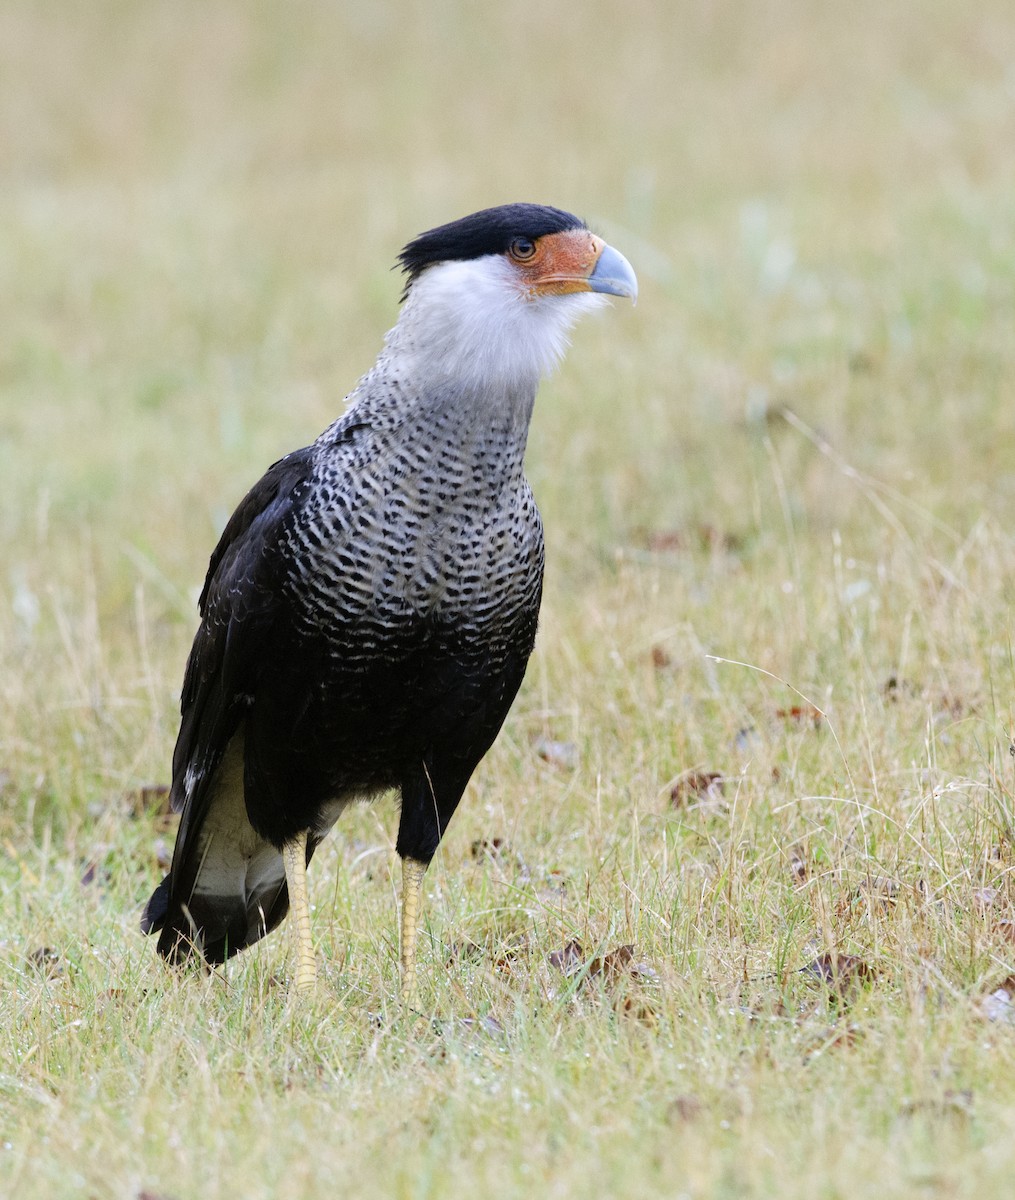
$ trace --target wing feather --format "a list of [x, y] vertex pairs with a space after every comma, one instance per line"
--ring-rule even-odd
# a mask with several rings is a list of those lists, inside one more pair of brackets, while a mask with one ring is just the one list
[[[201, 831], [217, 792], [215, 781], [229, 745], [239, 732], [250, 700], [264, 669], [262, 647], [275, 622], [283, 617], [281, 584], [287, 566], [279, 547], [284, 526], [294, 515], [313, 470], [313, 446], [289, 454], [272, 465], [232, 514], [213, 553], [199, 603], [202, 619], [188, 660], [181, 697], [181, 725], [173, 757], [172, 808], [182, 814], [170, 873], [153, 895], [141, 920], [146, 933], [166, 927], [158, 948], [165, 953], [177, 952], [179, 940], [189, 938], [192, 925], [185, 910], [207, 851]], [[242, 804], [233, 807], [236, 822], [245, 821]], [[236, 830], [237, 841], [254, 832], [248, 827]]]

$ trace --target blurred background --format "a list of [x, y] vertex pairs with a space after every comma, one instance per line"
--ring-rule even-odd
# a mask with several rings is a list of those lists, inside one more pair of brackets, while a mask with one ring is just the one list
[[[37, 745], [37, 720], [98, 704], [119, 734], [87, 772], [164, 774], [178, 684], [208, 553], [229, 511], [272, 459], [314, 437], [336, 414], [397, 315], [396, 251], [418, 232], [486, 205], [528, 199], [576, 210], [631, 259], [643, 285], [637, 309], [619, 305], [578, 329], [570, 359], [542, 391], [530, 442], [530, 474], [546, 518], [551, 569], [546, 622], [581, 637], [583, 594], [633, 615], [663, 588], [674, 592], [672, 622], [690, 622], [702, 641], [762, 661], [785, 654], [806, 680], [819, 676], [809, 621], [834, 552], [884, 584], [886, 537], [915, 561], [953, 551], [985, 521], [1003, 532], [1014, 501], [1015, 13], [1007, 0], [876, 3], [597, 2], [260, 3], [9, 0], [0, 9], [0, 561], [3, 739], [19, 780], [56, 767]], [[739, 647], [738, 599], [761, 594], [769, 631]], [[644, 572], [620, 600], [606, 592], [620, 563]], [[906, 653], [894, 641], [883, 653], [886, 670]], [[719, 595], [699, 585], [719, 565]]]
[[[349, 1194], [436, 1195], [548, 1195], [1006, 1195], [1015, 1126], [1011, 1063], [1015, 680], [1011, 635], [1015, 502], [1015, 5], [1011, 0], [585, 0], [403, 0], [3, 0], [0, 4], [0, 941], [0, 1190], [17, 1196], [312, 1195], [342, 1179]], [[398, 314], [397, 252], [415, 234], [484, 206], [520, 199], [573, 209], [628, 257], [640, 276], [641, 298], [589, 317], [537, 401], [526, 466], [547, 526], [548, 569], [539, 636], [523, 689], [428, 872], [422, 957], [441, 1019], [417, 1034], [388, 1019], [396, 978], [394, 804], [355, 808], [314, 858], [310, 891], [327, 992], [300, 1031], [281, 1006], [286, 944], [279, 934], [211, 978], [171, 981], [136, 926], [141, 906], [168, 865], [175, 819], [164, 810], [181, 683], [209, 553], [234, 505], [274, 459], [314, 438], [337, 414]], [[579, 942], [589, 957], [630, 943], [660, 977], [661, 1013], [601, 1005], [551, 965]], [[828, 980], [830, 948], [854, 955], [823, 1001], [789, 994]]]

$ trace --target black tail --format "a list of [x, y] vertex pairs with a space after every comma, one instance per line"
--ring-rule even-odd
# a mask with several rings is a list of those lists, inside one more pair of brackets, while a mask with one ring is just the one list
[[169, 905], [171, 876], [167, 875], [156, 888], [148, 902], [142, 914], [140, 925], [142, 933], [149, 934], [160, 931], [164, 925]]

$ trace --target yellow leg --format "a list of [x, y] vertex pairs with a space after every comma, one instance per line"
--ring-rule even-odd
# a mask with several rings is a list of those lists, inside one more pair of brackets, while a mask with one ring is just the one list
[[306, 859], [307, 831], [303, 831], [294, 838], [283, 845], [282, 851], [290, 903], [290, 916], [296, 944], [296, 973], [294, 987], [298, 993], [314, 988], [317, 977], [317, 966], [311, 937], [309, 905], [306, 878]]
[[410, 1002], [414, 996], [416, 979], [416, 945], [420, 908], [421, 885], [426, 866], [424, 862], [406, 857], [403, 861], [403, 877], [401, 931], [401, 965], [402, 977], [401, 994], [404, 1002]]

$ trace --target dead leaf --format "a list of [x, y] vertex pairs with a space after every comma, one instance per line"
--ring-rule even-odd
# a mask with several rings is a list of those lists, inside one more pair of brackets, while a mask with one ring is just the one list
[[544, 890], [541, 894], [541, 898], [550, 898], [557, 899], [567, 892], [568, 884], [568, 879], [564, 871], [557, 869], [550, 869], [544, 873], [543, 886]]
[[618, 1015], [650, 1027], [654, 1027], [659, 1019], [655, 1006], [644, 997], [628, 994], [624, 994], [615, 998], [613, 1008]]
[[654, 1005], [642, 990], [642, 984], [658, 983], [659, 975], [647, 963], [635, 962], [633, 944], [621, 945], [614, 950], [592, 960], [586, 965], [582, 960], [582, 946], [573, 940], [560, 951], [555, 951], [548, 956], [549, 963], [570, 979], [580, 975], [579, 986], [597, 978], [611, 1000], [615, 1012], [620, 1016], [654, 1026], [657, 1022], [657, 1014]]
[[461, 1018], [458, 1022], [459, 1028], [467, 1033], [478, 1034], [497, 1040], [503, 1040], [506, 1035], [503, 1025], [492, 1015], [488, 1014], [480, 1018], [469, 1017]]
[[725, 790], [725, 778], [721, 773], [713, 771], [690, 771], [679, 777], [672, 786], [670, 792], [670, 802], [672, 807], [681, 808], [699, 798], [703, 798], [714, 801], [722, 798]]
[[974, 889], [971, 895], [971, 901], [974, 911], [982, 915], [992, 908], [997, 900], [1000, 894], [997, 889], [990, 887], [984, 887], [982, 888]]
[[506, 871], [513, 870], [517, 882], [528, 882], [532, 876], [528, 866], [521, 856], [514, 851], [506, 838], [496, 836], [491, 838], [476, 839], [471, 846], [470, 851], [473, 861], [491, 863]]
[[705, 1108], [702, 1102], [695, 1094], [683, 1094], [677, 1096], [668, 1106], [667, 1115], [671, 1123], [693, 1121], [700, 1117]]
[[808, 861], [805, 856], [805, 851], [799, 847], [793, 847], [790, 851], [790, 871], [796, 883], [801, 884], [807, 881], [810, 873]]
[[958, 1090], [946, 1089], [940, 1098], [912, 1100], [902, 1106], [900, 1113], [904, 1118], [922, 1115], [938, 1118], [970, 1118], [973, 1114], [974, 1093], [969, 1089]]
[[818, 709], [811, 705], [802, 706], [795, 705], [788, 708], [779, 708], [775, 710], [775, 716], [780, 719], [792, 721], [801, 724], [809, 721], [816, 730], [824, 719], [824, 714]]
[[600, 957], [593, 959], [589, 965], [587, 979], [601, 978], [606, 989], [612, 996], [613, 1008], [618, 1015], [654, 1027], [658, 1019], [655, 1007], [646, 996], [639, 985], [647, 982], [658, 983], [658, 975], [648, 964], [635, 962], [633, 944], [625, 944]]
[[911, 696], [917, 694], [917, 689], [913, 683], [905, 678], [900, 679], [897, 675], [890, 675], [882, 688], [882, 693], [889, 702], [897, 702], [901, 695]]
[[799, 973], [813, 976], [826, 986], [832, 994], [841, 1000], [848, 1000], [862, 984], [876, 982], [879, 972], [858, 956], [838, 953], [833, 951], [823, 954], [801, 968]]
[[957, 721], [968, 715], [975, 715], [979, 710], [979, 704], [975, 701], [969, 701], [962, 697], [949, 693], [943, 693], [936, 700], [932, 719], [936, 723], [948, 721]]
[[991, 992], [980, 999], [976, 1005], [976, 1013], [983, 1019], [991, 1022], [1015, 1025], [1015, 975], [1009, 975], [993, 988]]
[[1015, 943], [1015, 920], [1006, 918], [996, 921], [992, 927], [992, 932], [999, 936], [1004, 940], [1010, 943]]
[[740, 753], [751, 753], [762, 744], [762, 739], [754, 726], [745, 726], [738, 730], [733, 741], [734, 748]]
[[58, 952], [54, 947], [44, 946], [31, 951], [25, 958], [29, 966], [48, 978], [55, 978], [63, 974], [64, 969]]
[[570, 741], [559, 741], [543, 736], [535, 738], [532, 745], [537, 756], [553, 766], [572, 771], [578, 767], [580, 759], [577, 745]]
[[170, 787], [166, 784], [146, 783], [127, 793], [126, 797], [131, 815], [136, 818], [144, 816], [166, 817], [173, 814], [169, 805]]
[[804, 1057], [805, 1063], [833, 1049], [852, 1049], [857, 1043], [859, 1039], [859, 1031], [856, 1025], [840, 1025], [831, 1027], [821, 1038], [815, 1041]]
[[477, 961], [484, 957], [484, 948], [474, 941], [467, 939], [452, 942], [449, 948], [449, 954], [446, 964], [450, 969], [456, 962]]
[[495, 970], [506, 974], [512, 971], [516, 962], [520, 958], [526, 958], [529, 952], [529, 939], [526, 934], [521, 933], [495, 947], [492, 953], [492, 964]]
[[999, 989], [980, 1000], [976, 1006], [978, 1015], [983, 1019], [991, 1022], [1015, 1025], [1015, 1006], [1012, 1002], [1011, 994], [1004, 989]]
[[686, 535], [680, 530], [658, 530], [645, 533], [645, 546], [651, 553], [670, 553], [684, 549], [686, 545]]
[[857, 887], [853, 897], [854, 901], [866, 904], [872, 912], [886, 913], [892, 910], [897, 903], [901, 892], [901, 885], [894, 879], [884, 876], [872, 876]]
[[630, 968], [634, 955], [634, 946], [630, 944], [625, 944], [606, 954], [593, 959], [589, 965], [588, 977], [591, 978], [602, 975], [608, 986], [617, 983], [622, 976], [630, 973]]
[[96, 886], [101, 888], [108, 884], [111, 878], [110, 871], [101, 865], [99, 860], [88, 860], [82, 862], [82, 872], [79, 882], [82, 887]]
[[673, 665], [673, 661], [669, 653], [661, 645], [653, 645], [651, 652], [651, 660], [654, 668], [658, 670], [665, 670], [669, 668]]
[[658, 982], [658, 973], [646, 963], [634, 961], [634, 944], [625, 944], [602, 956], [593, 959], [589, 966], [588, 977], [591, 978], [602, 975], [607, 985], [612, 986], [619, 982], [621, 978], [629, 977], [642, 982]]
[[491, 838], [476, 839], [471, 846], [471, 857], [477, 861], [488, 859], [494, 861], [500, 861], [510, 853], [510, 846], [507, 840], [499, 836], [495, 836]]
[[584, 953], [580, 943], [573, 939], [561, 949], [550, 953], [547, 960], [549, 965], [560, 971], [566, 976], [570, 976], [576, 973], [581, 967]]
[[686, 550], [733, 554], [743, 549], [743, 538], [739, 535], [719, 528], [706, 521], [680, 528], [659, 530], [637, 530], [637, 536], [646, 550], [655, 554], [671, 554]]
[[699, 543], [703, 549], [728, 553], [734, 553], [743, 548], [743, 539], [739, 535], [721, 530], [708, 523], [702, 523], [695, 528]]

